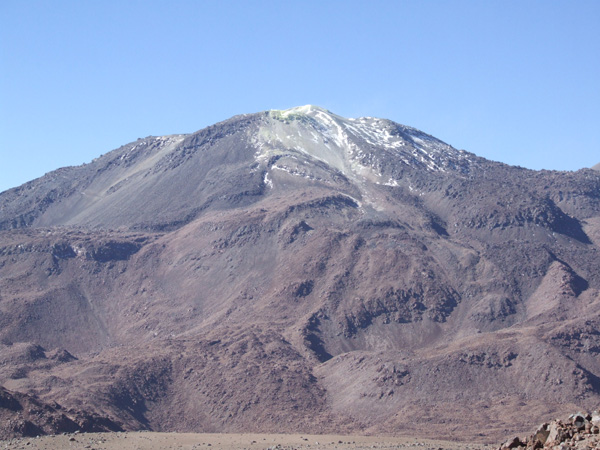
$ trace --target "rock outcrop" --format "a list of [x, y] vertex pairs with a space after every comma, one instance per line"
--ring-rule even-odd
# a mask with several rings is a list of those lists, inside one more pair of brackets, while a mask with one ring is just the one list
[[0, 440], [4, 440], [24, 436], [33, 437], [42, 435], [63, 433], [86, 432], [122, 431], [122, 427], [111, 419], [95, 414], [91, 414], [70, 408], [65, 408], [57, 403], [47, 404], [34, 396], [8, 391], [0, 386]]
[[560, 450], [588, 450], [600, 448], [600, 412], [596, 411], [592, 413], [577, 413], [573, 414], [566, 420], [555, 420], [551, 422], [540, 425], [534, 434], [525, 439], [517, 437], [510, 439], [500, 446], [498, 450], [519, 449], [533, 450], [537, 449]]

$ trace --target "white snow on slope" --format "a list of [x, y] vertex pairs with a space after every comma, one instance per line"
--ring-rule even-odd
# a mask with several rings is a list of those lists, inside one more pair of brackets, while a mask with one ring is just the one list
[[271, 110], [253, 143], [257, 147], [256, 160], [263, 163], [276, 155], [285, 156], [300, 155], [316, 159], [352, 178], [366, 178], [378, 184], [397, 186], [399, 181], [384, 173], [389, 167], [390, 163], [407, 165], [432, 172], [444, 172], [452, 168], [460, 172], [468, 171], [472, 163], [465, 152], [460, 152], [447, 144], [414, 128], [403, 126], [387, 120], [368, 117], [353, 119], [346, 119], [317, 106], [307, 105], [284, 110]]

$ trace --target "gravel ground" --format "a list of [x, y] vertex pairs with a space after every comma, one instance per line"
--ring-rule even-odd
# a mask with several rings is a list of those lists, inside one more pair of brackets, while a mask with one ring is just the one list
[[180, 450], [203, 449], [218, 449], [231, 450], [246, 449], [250, 450], [285, 449], [409, 449], [416, 448], [426, 450], [493, 450], [497, 446], [429, 440], [418, 440], [413, 438], [360, 436], [324, 435], [227, 434], [162, 433], [146, 432], [129, 432], [127, 433], [87, 433], [15, 439], [8, 441], [0, 441], [0, 449], [38, 449], [53, 450], [57, 449], [138, 450], [176, 449]]

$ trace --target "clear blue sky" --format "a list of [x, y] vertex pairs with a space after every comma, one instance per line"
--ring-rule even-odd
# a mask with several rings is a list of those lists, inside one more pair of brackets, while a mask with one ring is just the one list
[[457, 147], [491, 159], [531, 168], [574, 170], [600, 163], [600, 0], [405, 1], [167, 1], [101, 0], [53, 1], [0, 0], [0, 192], [63, 166], [80, 164], [142, 136], [192, 132], [236, 114], [315, 103], [345, 117], [371, 116], [382, 117], [421, 129]]

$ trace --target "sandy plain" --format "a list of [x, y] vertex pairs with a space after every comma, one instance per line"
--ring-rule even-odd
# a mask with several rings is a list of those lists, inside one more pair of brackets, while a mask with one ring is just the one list
[[277, 434], [207, 434], [185, 433], [135, 432], [120, 432], [118, 433], [92, 433], [70, 434], [32, 438], [23, 438], [0, 442], [0, 449], [24, 449], [49, 450], [68, 449], [113, 450], [157, 450], [161, 449], [195, 450], [200, 449], [251, 450], [332, 449], [351, 449], [355, 450], [370, 449], [412, 449], [435, 450], [480, 450], [497, 448], [491, 445], [397, 437], [325, 435]]

